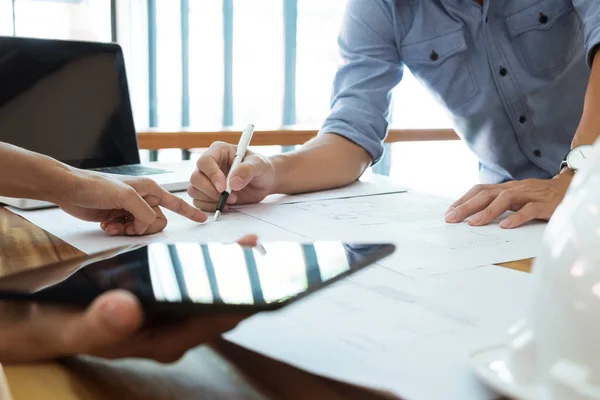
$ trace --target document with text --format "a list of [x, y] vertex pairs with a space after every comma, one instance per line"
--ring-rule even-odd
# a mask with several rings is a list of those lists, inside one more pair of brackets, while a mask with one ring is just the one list
[[471, 227], [465, 223], [451, 225], [444, 223], [444, 214], [451, 200], [421, 193], [406, 192], [291, 202], [286, 204], [261, 204], [242, 207], [225, 214], [219, 222], [196, 223], [170, 212], [165, 212], [170, 223], [163, 233], [146, 237], [109, 237], [100, 230], [97, 224], [80, 221], [58, 209], [34, 211], [13, 211], [86, 253], [91, 253], [115, 247], [153, 242], [195, 242], [218, 241], [233, 242], [247, 234], [257, 234], [262, 241], [285, 240], [306, 242], [316, 240], [339, 240], [349, 242], [394, 242], [397, 247], [395, 254], [367, 269], [280, 311], [257, 315], [226, 336], [231, 341], [266, 355], [323, 376], [387, 391], [412, 399], [451, 398], [469, 399], [492, 398], [492, 394], [470, 374], [467, 364], [470, 350], [504, 341], [506, 329], [519, 318], [527, 303], [530, 290], [530, 275], [490, 265], [537, 256], [546, 224], [534, 223], [515, 230], [503, 230], [496, 223], [485, 227]]
[[[393, 242], [399, 247], [393, 257], [381, 264], [386, 267], [413, 277], [438, 274], [458, 270], [534, 257], [538, 252], [545, 227], [545, 223], [535, 223], [513, 230], [503, 230], [496, 223], [483, 227], [471, 227], [467, 223], [449, 224], [443, 222], [449, 199], [420, 193], [407, 192], [391, 194], [275, 205], [261, 204], [240, 208], [224, 215], [220, 221], [213, 223], [211, 218], [204, 224], [195, 223], [168, 211], [164, 212], [170, 222], [164, 232], [149, 237], [109, 237], [99, 230], [98, 224], [78, 220], [58, 209], [31, 211], [11, 210], [86, 253], [91, 253], [119, 246], [159, 241], [225, 241], [232, 242], [247, 234], [257, 234], [262, 241], [277, 240], [338, 240], [350, 242]], [[186, 193], [179, 196], [190, 201]]]
[[519, 319], [528, 300], [531, 287], [531, 278], [528, 274], [495, 266], [485, 266], [479, 268], [415, 280], [403, 276], [393, 271], [378, 267], [367, 270], [278, 312], [260, 314], [243, 323], [225, 337], [230, 341], [280, 361], [322, 376], [391, 393], [402, 398], [418, 400], [443, 399], [479, 400], [497, 397], [476, 379], [469, 369], [469, 355], [474, 349], [506, 341], [506, 330]]

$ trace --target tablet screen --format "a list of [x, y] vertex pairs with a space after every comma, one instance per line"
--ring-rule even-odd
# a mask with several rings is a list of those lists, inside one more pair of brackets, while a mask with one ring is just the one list
[[269, 242], [253, 248], [243, 247], [237, 244], [207, 243], [152, 244], [143, 247], [120, 249], [100, 255], [88, 257], [75, 263], [69, 262], [43, 267], [0, 280], [0, 295], [13, 292], [32, 293], [40, 299], [88, 303], [103, 292], [118, 288], [125, 289], [135, 294], [143, 303], [184, 303], [200, 305], [258, 306], [285, 302], [316, 290], [340, 278], [376, 262], [394, 252], [394, 246], [389, 244], [352, 244], [324, 241], [309, 243], [285, 242]]

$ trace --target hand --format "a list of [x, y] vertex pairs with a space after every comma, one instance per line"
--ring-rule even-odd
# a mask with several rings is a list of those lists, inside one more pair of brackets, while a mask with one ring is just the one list
[[[45, 304], [43, 305], [12, 302], [0, 302], [0, 362], [32, 362], [79, 354], [87, 354], [111, 359], [124, 357], [147, 358], [162, 362], [174, 362], [183, 356], [186, 351], [200, 344], [212, 341], [233, 328], [248, 315], [201, 316], [179, 323], [145, 329], [142, 327], [144, 316], [139, 300], [131, 293], [121, 290], [114, 290], [101, 295], [84, 311]], [[241, 246], [252, 247], [259, 243], [256, 235], [247, 235], [238, 241]], [[114, 256], [114, 251], [103, 254], [103, 258]]]
[[[235, 157], [236, 146], [224, 143], [218, 142], [212, 145], [200, 158], [197, 163], [197, 169], [192, 175], [187, 193], [194, 199], [194, 205], [205, 211], [214, 211], [221, 193], [226, 189], [227, 175]], [[248, 151], [243, 161], [230, 177], [230, 183], [232, 192], [228, 199], [227, 205], [238, 204], [258, 203], [271, 193], [275, 183], [275, 171], [272, 163], [265, 157]]]
[[223, 333], [232, 329], [247, 316], [207, 316], [197, 317], [183, 322], [150, 329], [142, 329], [143, 311], [138, 299], [128, 291], [116, 290], [101, 295], [84, 311], [47, 305], [34, 305], [11, 303], [0, 303], [0, 363], [33, 362], [80, 354], [85, 354], [112, 359], [125, 357], [146, 358], [162, 362], [174, 362], [183, 356], [187, 350], [220, 337]]
[[478, 185], [473, 188], [451, 206], [448, 210], [446, 216], [446, 222], [453, 223], [463, 222], [466, 218], [471, 226], [481, 226], [489, 224], [501, 216], [507, 211], [514, 211], [516, 212], [499, 223], [502, 228], [515, 228], [535, 219], [549, 220], [555, 210], [563, 199], [573, 176], [571, 171], [566, 171], [551, 180], [531, 179], [519, 181], [513, 181], [502, 184], [490, 185]]
[[128, 178], [120, 179], [101, 174], [86, 172], [79, 172], [76, 181], [69, 189], [64, 191], [64, 196], [56, 202], [66, 212], [82, 220], [101, 223], [101, 228], [110, 235], [136, 235], [153, 234], [161, 231], [167, 226], [167, 220], [160, 207], [163, 207], [197, 222], [204, 222], [208, 218], [205, 214], [162, 188], [155, 182], [146, 178]]

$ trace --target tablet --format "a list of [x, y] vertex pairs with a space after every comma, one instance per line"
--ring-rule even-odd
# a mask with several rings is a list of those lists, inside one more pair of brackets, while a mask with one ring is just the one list
[[185, 318], [199, 314], [236, 313], [248, 313], [275, 310], [313, 293], [392, 254], [396, 248], [391, 244], [356, 244], [327, 241], [309, 243], [287, 242], [267, 242], [251, 248], [235, 244], [209, 243], [178, 243], [170, 244], [156, 243], [138, 247], [120, 248], [74, 260], [65, 261], [21, 272], [0, 278], [0, 299], [42, 302], [86, 306], [102, 293], [114, 289], [126, 289], [138, 297], [147, 316]]

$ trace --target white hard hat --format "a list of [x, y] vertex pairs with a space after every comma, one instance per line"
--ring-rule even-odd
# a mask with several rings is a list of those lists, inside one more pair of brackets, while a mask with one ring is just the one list
[[531, 304], [525, 317], [509, 330], [509, 337], [506, 344], [481, 350], [472, 355], [472, 363], [478, 376], [500, 392], [513, 398], [543, 400], [583, 400], [600, 399], [600, 143], [597, 142], [585, 166], [577, 172], [563, 202], [555, 212], [546, 230], [541, 253], [534, 263], [532, 275], [534, 282]]

